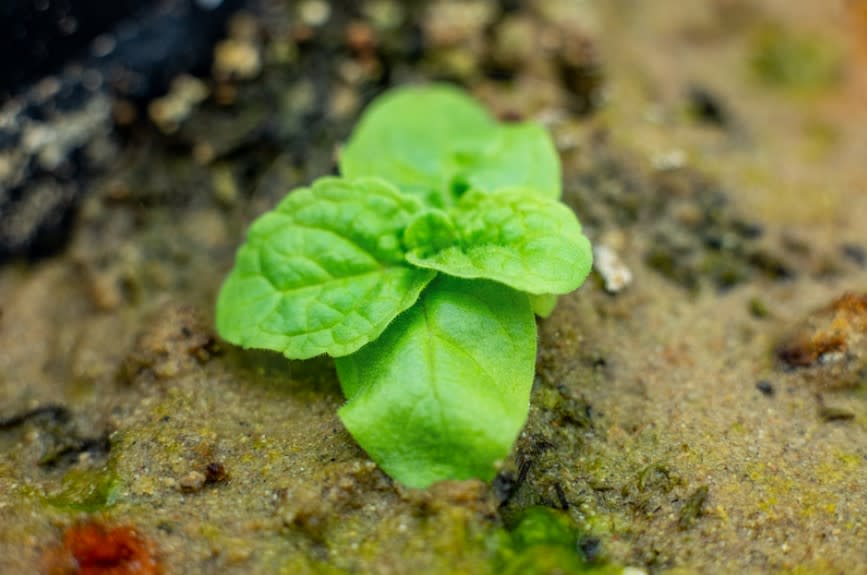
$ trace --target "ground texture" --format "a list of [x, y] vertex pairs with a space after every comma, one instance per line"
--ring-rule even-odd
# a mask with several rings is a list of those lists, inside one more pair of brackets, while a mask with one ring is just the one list
[[[706, 0], [702, 2], [544, 1], [335, 2], [268, 2], [233, 18], [228, 39], [217, 46], [211, 77], [181, 79], [166, 97], [141, 110], [117, 101], [112, 168], [91, 178], [68, 245], [57, 255], [35, 263], [11, 262], [0, 272], [0, 573], [620, 573], [626, 567], [647, 573], [867, 573], [867, 81], [867, 2]], [[442, 79], [462, 84], [503, 118], [536, 118], [551, 128], [564, 164], [564, 199], [579, 215], [589, 236], [632, 274], [628, 286], [616, 280], [617, 265], [605, 266], [540, 324], [540, 348], [529, 422], [494, 483], [449, 482], [424, 490], [406, 490], [391, 482], [354, 443], [335, 416], [342, 399], [330, 361], [291, 362], [273, 354], [243, 351], [220, 342], [213, 330], [213, 300], [248, 223], [293, 188], [334, 170], [337, 150], [364, 104], [389, 85]]]

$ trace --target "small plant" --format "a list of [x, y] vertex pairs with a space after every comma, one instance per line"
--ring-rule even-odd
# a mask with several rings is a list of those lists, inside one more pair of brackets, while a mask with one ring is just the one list
[[535, 123], [499, 124], [476, 102], [455, 88], [440, 85], [395, 89], [375, 101], [365, 113], [340, 157], [341, 178], [327, 177], [289, 193], [274, 210], [255, 220], [217, 299], [217, 329], [224, 339], [241, 346], [274, 350], [296, 360], [327, 354], [335, 358], [338, 376], [347, 401], [338, 414], [354, 438], [387, 473], [409, 487], [423, 487], [441, 479], [492, 478], [496, 462], [507, 456], [527, 416], [536, 356], [536, 332], [533, 312], [550, 313], [557, 295], [573, 291], [585, 280], [591, 266], [591, 249], [573, 212], [558, 200], [561, 194], [559, 158], [547, 132]]

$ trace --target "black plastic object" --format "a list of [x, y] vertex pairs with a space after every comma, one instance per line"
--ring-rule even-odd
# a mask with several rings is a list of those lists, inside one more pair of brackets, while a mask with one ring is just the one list
[[103, 0], [0, 0], [0, 99], [20, 92], [39, 78], [56, 71], [73, 56], [80, 54], [92, 39], [110, 28], [118, 21], [151, 4], [150, 0], [114, 0], [107, 2]]
[[243, 4], [243, 0], [111, 0], [0, 0], [0, 102], [25, 91], [32, 84], [48, 75], [60, 73], [64, 66], [72, 62], [80, 62], [86, 67], [110, 68], [119, 67], [127, 72], [128, 85], [119, 87], [134, 97], [147, 98], [164, 89], [175, 74], [203, 69], [210, 56], [210, 48], [223, 31], [226, 18]]
[[[2, 60], [0, 98], [0, 205], [0, 262], [17, 257], [37, 258], [50, 255], [64, 245], [88, 176], [111, 158], [85, 153], [92, 142], [111, 137], [111, 99], [116, 96], [142, 102], [165, 92], [175, 75], [207, 71], [210, 64], [213, 44], [223, 35], [227, 17], [246, 3], [242, 0], [182, 0], [105, 2], [101, 0], [0, 0], [0, 56]], [[3, 90], [16, 96], [3, 99]]]

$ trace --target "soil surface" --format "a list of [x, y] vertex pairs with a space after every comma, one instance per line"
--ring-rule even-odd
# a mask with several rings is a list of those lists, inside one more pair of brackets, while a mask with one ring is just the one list
[[[6, 263], [0, 276], [0, 573], [474, 573], [867, 573], [867, 69], [867, 1], [706, 0], [699, 2], [448, 0], [434, 2], [273, 0], [233, 17], [227, 39], [216, 46], [212, 76], [180, 79], [169, 94], [141, 109], [116, 101], [112, 168], [91, 179], [68, 246], [43, 261]], [[294, 188], [333, 171], [339, 147], [366, 102], [391, 85], [436, 80], [460, 83], [503, 118], [534, 118], [550, 127], [563, 161], [564, 199], [579, 215], [602, 263], [581, 290], [562, 298], [550, 319], [539, 321], [540, 347], [529, 422], [493, 484], [465, 480], [411, 491], [393, 483], [358, 448], [336, 417], [342, 398], [330, 360], [289, 361], [276, 354], [240, 350], [220, 341], [213, 329], [213, 300], [249, 222]]]

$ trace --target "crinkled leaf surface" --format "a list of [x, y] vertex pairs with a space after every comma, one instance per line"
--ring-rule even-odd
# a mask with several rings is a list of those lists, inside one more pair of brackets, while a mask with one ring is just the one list
[[552, 139], [544, 127], [535, 123], [501, 124], [491, 145], [476, 153], [458, 155], [455, 159], [456, 164], [452, 167], [454, 180], [461, 182], [464, 188], [492, 192], [511, 187], [521, 187], [553, 200], [559, 199], [561, 195], [561, 171], [559, 157]]
[[494, 282], [440, 276], [429, 285], [417, 304], [396, 319], [379, 339], [351, 355], [335, 360], [347, 403], [339, 410], [340, 418], [356, 440], [388, 474], [409, 487], [422, 487], [442, 479], [493, 478], [495, 462], [507, 456], [526, 418], [535, 365], [536, 341], [535, 324], [526, 295]]
[[400, 237], [412, 215], [421, 209], [418, 200], [403, 195], [384, 181], [372, 178], [355, 180], [322, 178], [311, 187], [294, 190], [275, 209], [256, 220], [249, 229], [246, 243], [238, 251], [234, 268], [222, 286], [217, 303], [217, 329], [223, 338], [238, 345], [279, 351], [288, 357], [302, 359], [326, 353], [333, 356], [346, 355], [377, 338], [397, 315], [412, 305], [435, 273], [407, 265]]
[[[592, 251], [589, 241], [582, 233], [580, 224], [572, 211], [560, 202], [543, 198], [530, 191], [512, 189], [491, 194], [475, 191], [468, 192], [449, 213], [452, 225], [457, 231], [457, 239], [451, 246], [442, 247], [446, 232], [438, 233], [433, 227], [439, 222], [422, 215], [409, 226], [405, 235], [409, 250], [406, 257], [412, 264], [458, 277], [490, 279], [531, 294], [563, 294], [578, 288], [589, 273], [592, 263]], [[425, 228], [417, 231], [420, 221]]]
[[340, 172], [347, 177], [370, 176], [381, 177], [398, 186], [402, 191], [419, 196], [429, 205], [438, 206], [448, 205], [451, 201], [448, 188], [450, 175], [447, 169], [454, 154], [475, 153], [490, 146], [497, 136], [498, 125], [481, 105], [459, 89], [446, 85], [425, 86], [412, 86], [396, 89], [377, 99], [368, 107], [340, 155]]
[[460, 241], [460, 236], [451, 217], [446, 211], [434, 208], [425, 210], [415, 215], [404, 232], [403, 241], [406, 246], [423, 249], [427, 253], [434, 253], [452, 247]]

